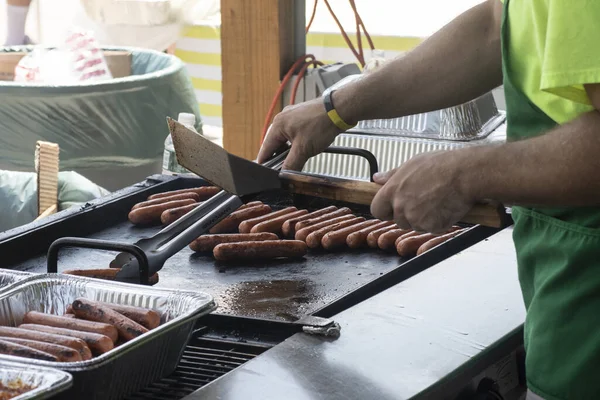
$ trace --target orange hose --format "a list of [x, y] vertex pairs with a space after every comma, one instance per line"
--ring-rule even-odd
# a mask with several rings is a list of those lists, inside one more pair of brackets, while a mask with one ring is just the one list
[[307, 25], [306, 28], [305, 32], [308, 33], [313, 22], [316, 14], [318, 2], [318, 0], [315, 0], [311, 16]]
[[363, 59], [361, 58], [359, 53], [356, 50], [344, 29], [341, 23], [332, 9], [330, 5], [328, 0], [324, 0], [325, 4], [327, 7], [330, 13], [334, 19], [340, 30], [342, 35], [348, 46], [361, 65], [362, 66], [364, 67], [365, 63]]
[[[362, 20], [356, 6], [355, 0], [349, 0], [352, 8], [355, 14], [356, 19], [358, 24], [362, 26], [365, 37], [366, 37], [370, 47], [372, 51], [373, 49], [374, 51], [375, 47], [370, 35], [367, 31], [363, 21]], [[358, 32], [358, 27], [357, 30]]]

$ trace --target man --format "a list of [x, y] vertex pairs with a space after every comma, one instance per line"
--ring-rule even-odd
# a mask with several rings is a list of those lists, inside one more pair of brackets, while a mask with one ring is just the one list
[[339, 89], [325, 102], [330, 113], [326, 113], [323, 98], [287, 108], [276, 117], [259, 155], [259, 162], [266, 160], [282, 142], [290, 141], [293, 145], [283, 168], [300, 169], [308, 158], [322, 151], [343, 130], [361, 120], [398, 117], [447, 107], [465, 102], [504, 84], [507, 107], [507, 143], [418, 155], [395, 170], [374, 177], [383, 186], [371, 204], [372, 215], [381, 219], [394, 219], [401, 227], [440, 233], [460, 219], [477, 200], [494, 199], [513, 206], [514, 238], [519, 263], [519, 277], [528, 314], [525, 325], [526, 367], [529, 397], [556, 400], [600, 398], [600, 206], [600, 45], [600, 1], [529, 0], [488, 0], [461, 15], [410, 53], [355, 82]]
[[11, 46], [29, 44], [30, 42], [29, 38], [26, 36], [25, 31], [26, 22], [31, 0], [7, 0], [6, 19], [7, 17], [6, 39], [4, 43], [5, 46]]

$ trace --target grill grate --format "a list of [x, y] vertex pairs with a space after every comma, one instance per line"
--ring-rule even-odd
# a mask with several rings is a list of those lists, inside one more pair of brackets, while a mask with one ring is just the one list
[[268, 347], [261, 345], [256, 345], [240, 342], [234, 342], [203, 337], [205, 330], [197, 330], [188, 344], [176, 369], [171, 375], [156, 382], [125, 399], [128, 400], [179, 400], [218, 378], [238, 367], [265, 351]]

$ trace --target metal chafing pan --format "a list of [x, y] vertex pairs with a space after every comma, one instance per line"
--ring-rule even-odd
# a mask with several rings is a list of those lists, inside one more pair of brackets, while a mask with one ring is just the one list
[[32, 389], [16, 397], [11, 400], [19, 400], [34, 399], [38, 400], [51, 398], [61, 392], [65, 391], [72, 385], [73, 381], [72, 377], [69, 373], [55, 369], [49, 368], [32, 366], [28, 364], [0, 360], [0, 383], [5, 386], [24, 385], [32, 387]]
[[151, 308], [161, 313], [161, 325], [149, 332], [91, 360], [71, 363], [60, 363], [21, 358], [10, 356], [0, 356], [0, 360], [13, 360], [36, 366], [57, 368], [72, 373], [74, 380], [73, 387], [58, 397], [66, 399], [119, 399], [170, 373], [174, 370], [189, 339], [196, 319], [216, 309], [216, 303], [210, 295], [196, 292], [154, 288], [65, 275], [45, 274], [35, 279], [28, 280], [19, 284], [12, 290], [0, 293], [0, 325], [15, 326], [20, 324], [26, 311], [37, 311], [55, 314], [63, 314], [67, 306], [79, 297], [119, 304]]
[[0, 268], [0, 292], [3, 292], [9, 290], [14, 287], [17, 283], [29, 278], [36, 276], [35, 274], [30, 273], [22, 271], [9, 270]]

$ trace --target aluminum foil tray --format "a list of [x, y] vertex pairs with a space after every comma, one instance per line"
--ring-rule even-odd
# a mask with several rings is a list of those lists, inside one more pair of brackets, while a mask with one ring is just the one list
[[22, 271], [10, 270], [0, 268], [0, 292], [4, 291], [9, 290], [14, 287], [15, 284], [29, 278], [37, 276], [34, 274]]
[[456, 141], [467, 141], [478, 140], [486, 137], [505, 121], [505, 115], [498, 110], [492, 93], [490, 92], [476, 99], [461, 105], [427, 113], [408, 116], [400, 118], [361, 121], [357, 126], [349, 131], [369, 134], [384, 135]]
[[68, 389], [73, 384], [73, 378], [69, 373], [55, 369], [33, 366], [21, 363], [0, 360], [0, 382], [5, 386], [13, 385], [18, 382], [24, 385], [31, 386], [33, 389], [21, 395], [12, 398], [12, 400], [19, 400], [34, 399], [38, 400], [51, 398], [59, 393]]
[[161, 313], [161, 325], [149, 332], [91, 360], [68, 363], [51, 362], [0, 355], [0, 361], [5, 360], [17, 361], [35, 366], [55, 368], [69, 372], [73, 375], [74, 383], [71, 389], [59, 395], [61, 399], [95, 399], [102, 400], [119, 399], [138, 390], [159, 378], [167, 375], [174, 370], [191, 335], [195, 321], [216, 308], [216, 303], [210, 295], [204, 293], [147, 287], [72, 276], [52, 274], [42, 274], [37, 278], [25, 281], [8, 291], [0, 293], [0, 325], [15, 326], [20, 324], [25, 313], [33, 310], [48, 313], [63, 314], [70, 303], [79, 297], [119, 304], [153, 308]]

